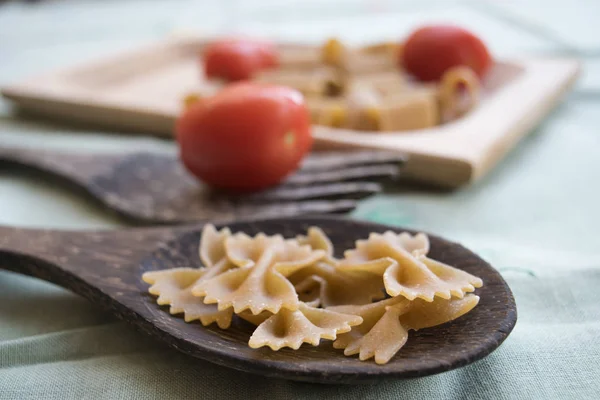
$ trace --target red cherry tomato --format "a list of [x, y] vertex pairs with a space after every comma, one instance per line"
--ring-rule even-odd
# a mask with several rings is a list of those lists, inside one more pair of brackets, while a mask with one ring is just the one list
[[254, 47], [259, 54], [261, 61], [261, 66], [264, 68], [270, 68], [278, 66], [279, 62], [278, 53], [274, 44], [271, 42], [264, 40], [249, 38], [226, 38], [217, 43], [225, 44], [226, 43], [249, 47]]
[[245, 41], [256, 46], [262, 60], [262, 68], [273, 68], [279, 66], [279, 59], [277, 50], [274, 44], [270, 42], [264, 40], [254, 39], [245, 39]]
[[256, 40], [246, 39], [225, 39], [209, 44], [204, 52], [203, 57], [205, 72], [206, 76], [210, 78], [222, 78], [230, 81], [245, 80], [250, 79], [255, 73], [264, 68], [275, 67], [278, 63], [278, 58], [274, 47], [271, 43]]
[[446, 70], [452, 67], [461, 65], [470, 67], [480, 78], [486, 73], [492, 64], [492, 60], [485, 44], [477, 36], [466, 30], [452, 25], [436, 25], [423, 27], [415, 31], [408, 37], [400, 54], [399, 63], [410, 73], [422, 81], [428, 81], [439, 80]]
[[309, 114], [302, 95], [294, 89], [251, 82], [241, 82], [229, 85], [213, 97], [192, 105], [181, 115], [176, 124], [176, 134], [179, 147], [180, 157], [185, 167], [194, 175], [209, 185], [223, 189], [241, 192], [260, 190], [277, 184], [297, 168], [304, 155], [310, 150], [312, 143]]

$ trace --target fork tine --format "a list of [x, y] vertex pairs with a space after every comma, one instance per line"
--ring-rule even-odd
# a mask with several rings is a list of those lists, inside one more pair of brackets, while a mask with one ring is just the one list
[[329, 182], [335, 182], [371, 179], [379, 180], [382, 179], [396, 178], [399, 174], [399, 169], [397, 165], [385, 164], [380, 165], [375, 165], [356, 167], [351, 167], [339, 170], [305, 171], [301, 171], [289, 177], [285, 182], [286, 185], [304, 185], [317, 184]]
[[361, 199], [382, 191], [381, 185], [373, 182], [344, 182], [340, 183], [320, 184], [306, 186], [284, 185], [268, 191], [238, 198], [240, 202], [248, 201], [257, 202], [268, 202], [313, 199], [317, 198], [321, 199], [330, 198]]
[[301, 171], [327, 170], [336, 169], [366, 165], [389, 164], [396, 164], [400, 166], [406, 162], [407, 158], [404, 154], [381, 151], [373, 151], [370, 150], [366, 151], [340, 152], [342, 151], [317, 152], [313, 153], [303, 161]]
[[[207, 211], [206, 208], [201, 208], [187, 215], [183, 219], [181, 214], [164, 212], [156, 214], [155, 219], [163, 223], [189, 222], [191, 220], [199, 221], [214, 220], [218, 220], [222, 222], [227, 222], [242, 218], [264, 218], [278, 216], [292, 216], [306, 214], [319, 214], [340, 213], [352, 211], [357, 207], [358, 201], [349, 199], [344, 199], [340, 200], [307, 200], [283, 202], [277, 202], [258, 204], [251, 204], [245, 203], [233, 208], [230, 212], [215, 212]], [[138, 218], [143, 220], [148, 217], [140, 213], [141, 209], [131, 213]]]

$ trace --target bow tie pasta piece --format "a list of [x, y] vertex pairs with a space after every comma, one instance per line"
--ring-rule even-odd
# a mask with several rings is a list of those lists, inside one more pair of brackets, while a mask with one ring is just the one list
[[226, 258], [225, 245], [225, 240], [232, 235], [228, 228], [224, 228], [218, 232], [213, 224], [208, 224], [203, 227], [200, 243], [199, 255], [204, 267], [209, 268], [215, 265], [221, 260]]
[[327, 283], [324, 278], [317, 275], [310, 275], [299, 281], [299, 283], [294, 283], [295, 279], [290, 277], [290, 281], [293, 285], [298, 295], [299, 300], [309, 306], [317, 308], [322, 305], [321, 296], [322, 289]]
[[[430, 245], [428, 236], [423, 233], [418, 233], [413, 236], [406, 232], [404, 232], [397, 234], [391, 231], [387, 231], [380, 236], [392, 246], [402, 248], [408, 252], [416, 256], [421, 255], [426, 255], [429, 251]], [[375, 236], [379, 236], [376, 233]]]
[[218, 232], [213, 225], [208, 224], [203, 228], [199, 250], [200, 259], [206, 268], [177, 268], [158, 271], [147, 272], [141, 277], [145, 282], [152, 285], [149, 289], [149, 293], [158, 296], [157, 301], [158, 305], [170, 305], [169, 312], [173, 314], [184, 314], [184, 319], [187, 323], [198, 319], [205, 327], [215, 321], [220, 328], [225, 329], [230, 326], [233, 312], [231, 309], [218, 310], [215, 305], [204, 304], [203, 299], [197, 297], [192, 294], [192, 288], [201, 282], [209, 279], [235, 267], [226, 257], [224, 243], [231, 234], [227, 227]]
[[314, 250], [321, 250], [325, 251], [327, 258], [333, 258], [334, 252], [334, 248], [332, 243], [323, 230], [317, 227], [310, 227], [307, 232], [307, 235], [298, 235], [296, 239], [299, 245], [308, 245]]
[[402, 296], [410, 300], [418, 298], [431, 302], [437, 296], [448, 300], [452, 296], [462, 298], [466, 292], [472, 292], [475, 288], [483, 286], [482, 280], [461, 270], [428, 258], [424, 254], [429, 250], [429, 242], [425, 235], [421, 236], [399, 235], [387, 232], [383, 235], [371, 234], [368, 240], [360, 240], [356, 242], [356, 248], [345, 252], [345, 259], [339, 263], [338, 268], [343, 271], [369, 271], [375, 274], [382, 275], [387, 294], [391, 296]]
[[374, 356], [377, 363], [386, 363], [404, 344], [408, 337], [408, 333], [399, 323], [399, 313], [406, 310], [411, 302], [403, 298], [397, 297], [361, 306], [339, 306], [328, 308], [330, 310], [342, 313], [358, 315], [363, 318], [363, 323], [352, 328], [350, 332], [340, 335], [332, 346], [337, 349], [343, 349], [346, 356], [359, 354], [359, 360], [366, 360]]
[[327, 256], [324, 250], [313, 250], [309, 245], [299, 245], [295, 239], [285, 240], [285, 246], [277, 253], [275, 269], [286, 277], [323, 259]]
[[435, 295], [445, 299], [452, 297], [463, 298], [466, 293], [471, 292], [483, 285], [483, 280], [466, 272], [424, 256], [419, 256], [414, 263], [406, 263], [393, 265], [383, 274], [387, 293], [392, 296], [401, 295], [411, 300], [418, 297], [432, 302]]
[[265, 321], [274, 314], [268, 311], [264, 311], [256, 315], [252, 314], [249, 310], [246, 310], [236, 315], [244, 320], [256, 326], [257, 326], [264, 322]]
[[478, 304], [479, 297], [474, 295], [468, 295], [461, 299], [436, 299], [433, 303], [418, 299], [411, 301], [398, 297], [363, 306], [342, 306], [329, 308], [329, 310], [361, 316], [363, 320], [362, 324], [353, 328], [350, 332], [340, 335], [333, 345], [335, 349], [344, 349], [344, 354], [348, 356], [358, 354], [361, 361], [374, 357], [377, 364], [385, 364], [401, 349], [408, 339], [408, 331], [421, 329], [438, 325], [451, 321], [469, 312]]
[[238, 233], [225, 240], [225, 252], [230, 261], [239, 267], [243, 267], [252, 266], [259, 262], [265, 254], [275, 252], [282, 247], [285, 241], [281, 235], [268, 236], [263, 233], [259, 233], [255, 237], [251, 237], [243, 233]]
[[344, 252], [345, 260], [350, 261], [356, 264], [361, 264], [377, 260], [388, 257], [394, 258], [399, 262], [404, 259], [409, 259], [415, 256], [426, 255], [429, 251], [429, 238], [424, 234], [420, 233], [413, 236], [405, 232], [398, 234], [388, 231], [383, 234], [371, 233], [368, 239], [364, 240], [357, 240], [355, 248]]
[[333, 265], [323, 262], [319, 262], [293, 274], [288, 278], [294, 285], [301, 299], [306, 302], [324, 307], [352, 304], [357, 305], [367, 304], [384, 297], [382, 276], [363, 271], [345, 271], [339, 270]]
[[466, 314], [474, 308], [479, 302], [479, 296], [472, 294], [468, 294], [462, 298], [458, 299], [453, 298], [449, 300], [441, 299], [437, 299], [433, 302], [428, 302], [418, 299], [412, 302], [407, 312], [400, 316], [400, 320], [402, 324], [406, 329], [413, 330], [418, 330], [435, 326], [440, 325], [458, 318]]
[[150, 284], [149, 293], [158, 296], [157, 301], [158, 305], [170, 305], [169, 313], [174, 314], [183, 313], [185, 322], [199, 320], [206, 327], [215, 321], [221, 329], [226, 329], [230, 326], [233, 312], [232, 308], [220, 310], [213, 304], [204, 304], [203, 300], [192, 294], [192, 288], [198, 284], [225, 271], [232, 266], [227, 260], [221, 260], [221, 262], [209, 268], [198, 269], [194, 268], [177, 268], [165, 270], [147, 272], [143, 274], [142, 278], [146, 283]]
[[400, 322], [400, 316], [406, 306], [405, 304], [397, 304], [392, 306], [387, 306], [383, 315], [371, 329], [369, 332], [360, 339], [350, 344], [344, 351], [344, 355], [353, 355], [358, 353], [360, 361], [364, 361], [374, 357], [377, 364], [385, 364], [402, 348], [408, 339], [408, 331]]
[[205, 296], [204, 303], [209, 304], [218, 304], [218, 310], [224, 310], [232, 306], [236, 315], [247, 309], [256, 315], [264, 311], [276, 313], [283, 307], [292, 310], [297, 310], [299, 302], [294, 286], [285, 278], [298, 270], [310, 266], [324, 257], [326, 252], [319, 250], [312, 250], [310, 246], [301, 246], [294, 240], [285, 240], [280, 236], [269, 237], [261, 233], [252, 238], [243, 234], [236, 234], [226, 240], [226, 251], [230, 260], [241, 268], [229, 271], [197, 285], [191, 290], [195, 296]]
[[256, 348], [267, 346], [276, 351], [284, 347], [289, 347], [296, 350], [304, 343], [309, 343], [316, 347], [322, 339], [335, 340], [339, 333], [349, 332], [353, 326], [361, 324], [362, 318], [358, 316], [345, 314], [323, 309], [313, 308], [301, 303], [296, 311], [284, 309], [270, 317], [258, 326], [249, 340], [249, 347]]

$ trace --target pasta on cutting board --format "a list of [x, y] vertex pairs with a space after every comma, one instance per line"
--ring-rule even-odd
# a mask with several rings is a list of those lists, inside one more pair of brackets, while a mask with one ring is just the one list
[[[321, 46], [297, 48], [280, 47], [278, 66], [258, 71], [251, 79], [255, 81], [295, 88], [304, 95], [314, 124], [332, 127], [364, 131], [397, 132], [430, 128], [461, 117], [477, 105], [480, 97], [481, 86], [479, 78], [468, 66], [450, 67], [437, 82], [419, 82], [397, 65], [398, 53], [402, 51], [402, 44], [383, 43], [357, 48], [349, 48], [337, 39], [330, 39]], [[219, 87], [217, 79], [208, 79], [211, 89], [203, 93], [191, 93], [183, 101], [188, 105], [203, 97], [210, 96]]]

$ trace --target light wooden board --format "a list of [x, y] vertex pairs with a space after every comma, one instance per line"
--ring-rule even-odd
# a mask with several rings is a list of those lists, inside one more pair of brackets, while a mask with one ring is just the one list
[[[568, 59], [520, 59], [498, 61], [484, 83], [486, 93], [478, 107], [460, 120], [430, 129], [400, 132], [361, 132], [317, 126], [313, 130], [317, 148], [362, 148], [385, 149], [407, 153], [410, 157], [406, 170], [407, 177], [443, 186], [455, 187], [467, 184], [484, 176], [527, 134], [544, 118], [573, 84], [579, 72], [579, 62]], [[50, 73], [2, 88], [2, 94], [23, 109], [43, 115], [100, 125], [107, 128], [171, 136], [174, 120], [181, 110], [183, 95], [203, 85], [198, 60], [200, 51], [206, 40], [195, 38], [179, 38], [158, 43], [147, 47], [76, 67]]]

